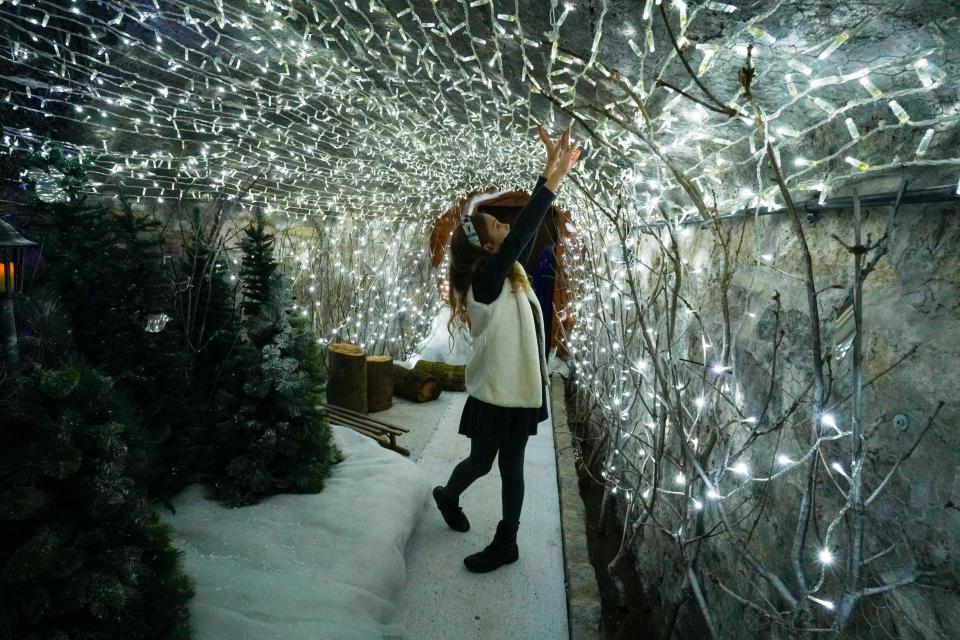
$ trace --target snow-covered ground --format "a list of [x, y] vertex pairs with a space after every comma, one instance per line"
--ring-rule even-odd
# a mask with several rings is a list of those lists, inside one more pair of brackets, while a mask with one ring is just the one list
[[332, 425], [334, 440], [346, 457], [336, 468], [319, 494], [273, 496], [256, 505], [231, 510], [205, 498], [202, 486], [192, 485], [173, 501], [176, 515], [162, 509], [161, 518], [175, 528], [174, 545], [184, 551], [184, 569], [196, 582], [196, 595], [189, 606], [197, 640], [371, 640], [404, 633], [401, 627], [391, 624], [406, 579], [405, 548], [432, 487], [428, 475], [412, 461], [345, 427]]
[[[346, 427], [332, 424], [333, 438], [345, 455], [319, 494], [273, 496], [254, 506], [230, 510], [207, 498], [199, 485], [190, 486], [173, 501], [177, 514], [160, 511], [161, 518], [174, 527], [174, 545], [184, 551], [185, 571], [196, 581], [196, 595], [190, 605], [196, 640], [323, 640], [560, 639], [568, 637], [565, 589], [552, 420], [540, 424], [539, 433], [528, 442], [525, 469], [525, 501], [518, 538], [521, 560], [489, 574], [470, 574], [461, 559], [487, 545], [502, 514], [498, 469], [477, 481], [460, 498], [473, 527], [466, 534], [447, 528], [429, 495], [433, 486], [445, 483], [454, 465], [469, 453], [470, 441], [456, 431], [466, 393], [444, 391], [437, 401], [419, 404], [396, 398], [392, 408], [373, 416], [412, 430], [400, 443], [412, 449], [409, 459]], [[469, 336], [462, 330], [451, 345], [445, 309], [434, 319], [433, 330], [418, 346], [418, 354], [401, 364], [412, 367], [420, 358], [463, 365], [470, 356]], [[551, 357], [550, 371], [565, 372], [563, 364]]]
[[[562, 534], [552, 420], [541, 422], [537, 434], [528, 440], [524, 466], [525, 493], [517, 538], [520, 560], [486, 574], [472, 574], [463, 566], [463, 558], [484, 548], [491, 541], [502, 514], [501, 483], [496, 462], [489, 473], [476, 481], [460, 496], [460, 503], [472, 526], [468, 532], [458, 532], [447, 527], [431, 498], [426, 502], [406, 549], [407, 585], [402, 591], [397, 620], [404, 631], [404, 636], [389, 636], [384, 640], [563, 640], [569, 638]], [[456, 432], [466, 393], [451, 393], [448, 404], [429, 440], [416, 458], [418, 465], [431, 476], [432, 484], [445, 484], [454, 466], [470, 452], [470, 440]]]

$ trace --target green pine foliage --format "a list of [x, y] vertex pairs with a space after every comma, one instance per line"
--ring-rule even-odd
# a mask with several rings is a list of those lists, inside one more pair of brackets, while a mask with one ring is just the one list
[[213, 463], [216, 459], [213, 431], [208, 426], [216, 421], [230, 403], [229, 389], [237, 385], [238, 372], [246, 366], [236, 355], [242, 348], [239, 312], [235, 303], [238, 285], [232, 284], [224, 250], [211, 245], [201, 209], [195, 207], [191, 213], [188, 232], [184, 237], [181, 277], [190, 284], [178, 292], [176, 302], [177, 309], [187, 328], [186, 340], [193, 359], [190, 376], [192, 393], [203, 408], [202, 417], [195, 422], [193, 429], [182, 429], [167, 445], [186, 461], [191, 472], [187, 480], [206, 482], [216, 469]]
[[43, 363], [57, 363], [64, 353], [74, 350], [69, 310], [62, 304], [54, 284], [48, 283], [32, 288], [29, 297], [20, 297], [16, 299], [17, 307], [16, 318], [19, 347], [23, 359]]
[[258, 209], [255, 215], [254, 222], [245, 229], [241, 245], [243, 260], [240, 275], [243, 286], [243, 310], [246, 315], [255, 316], [261, 305], [268, 301], [270, 293], [270, 276], [275, 272], [278, 265], [273, 257], [274, 236], [266, 231], [265, 215]]
[[192, 211], [190, 222], [190, 231], [184, 246], [184, 260], [182, 272], [188, 275], [191, 286], [185, 289], [180, 305], [183, 315], [192, 316], [189, 337], [192, 349], [197, 355], [194, 365], [194, 376], [198, 381], [211, 383], [204, 390], [211, 393], [216, 389], [212, 382], [219, 377], [219, 369], [239, 340], [241, 332], [240, 320], [235, 301], [238, 286], [229, 282], [230, 274], [225, 251], [214, 246], [207, 240], [202, 213], [196, 206]]
[[[134, 455], [154, 458], [140, 468], [145, 475], [137, 480], [145, 482], [153, 495], [168, 496], [183, 485], [189, 474], [190, 459], [175, 449], [162, 445], [172, 434], [184, 441], [189, 435], [177, 431], [194, 429], [201, 417], [197, 403], [193, 401], [190, 382], [190, 353], [184, 348], [185, 338], [173, 305], [173, 284], [167, 275], [160, 252], [159, 223], [134, 214], [127, 199], [121, 196], [119, 210], [110, 210], [99, 201], [80, 195], [77, 190], [83, 183], [83, 159], [68, 159], [56, 148], [45, 157], [33, 156], [29, 163], [35, 168], [56, 169], [68, 176], [68, 202], [48, 203], [35, 199], [28, 235], [43, 245], [43, 262], [37, 286], [52, 286], [62, 297], [73, 327], [75, 345], [90, 363], [105, 370], [121, 388], [130, 390], [139, 409], [149, 443]], [[170, 318], [160, 332], [145, 331], [149, 317], [163, 314]]]
[[113, 380], [75, 356], [64, 358], [63, 365], [49, 368], [32, 361], [12, 381], [12, 388], [3, 401], [4, 424], [0, 432], [0, 541], [0, 640], [26, 640], [56, 638], [187, 640], [190, 636], [187, 603], [194, 593], [191, 580], [181, 571], [180, 552], [172, 546], [170, 528], [159, 521], [131, 473], [130, 443], [137, 439], [138, 426], [132, 404], [115, 385]]
[[[161, 259], [162, 229], [134, 211], [124, 199], [116, 211], [78, 195], [85, 180], [84, 163], [55, 151], [29, 162], [62, 173], [69, 198], [63, 203], [32, 202], [20, 228], [43, 246], [41, 264], [16, 310], [23, 367], [16, 373], [0, 370], [0, 640], [81, 639], [185, 639], [191, 636], [187, 607], [194, 588], [181, 568], [180, 553], [171, 545], [171, 531], [155, 515], [150, 502], [176, 494], [188, 482], [206, 482], [217, 498], [230, 505], [250, 504], [272, 494], [317, 492], [343, 456], [333, 442], [323, 408], [324, 374], [318, 345], [307, 320], [293, 313], [289, 284], [272, 257], [274, 239], [260, 214], [244, 237], [244, 318], [235, 304], [238, 285], [230, 283], [226, 257], [204, 242], [200, 212], [194, 210], [192, 236], [185, 243], [188, 293], [177, 287]], [[168, 316], [160, 332], [147, 331], [149, 317]]]
[[[226, 408], [216, 426], [217, 448], [222, 454], [222, 472], [215, 477], [214, 493], [224, 503], [232, 505], [251, 504], [263, 497], [280, 492], [309, 493], [320, 491], [333, 466], [344, 459], [332, 441], [329, 425], [322, 409], [324, 378], [316, 338], [304, 319], [292, 315], [292, 302], [286, 277], [276, 272], [274, 263], [273, 271], [267, 274], [265, 294], [252, 315], [245, 317], [244, 325], [247, 341], [236, 353], [237, 361], [247, 363], [241, 385], [233, 388], [233, 403]], [[265, 233], [262, 216], [246, 231], [244, 261], [261, 266], [271, 262], [258, 252], [270, 250], [273, 240]], [[265, 272], [246, 264], [241, 273], [245, 290], [254, 290], [245, 278], [259, 281]]]

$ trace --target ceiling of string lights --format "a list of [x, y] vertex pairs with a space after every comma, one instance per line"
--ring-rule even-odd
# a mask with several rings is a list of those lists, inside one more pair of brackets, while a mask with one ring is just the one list
[[[960, 167], [960, 16], [953, 0], [858, 1], [504, 0], [0, 0], [0, 109], [3, 153], [40, 152], [51, 142], [91, 156], [92, 189], [109, 193], [118, 182], [141, 201], [200, 201], [222, 194], [241, 211], [261, 207], [279, 221], [343, 215], [421, 219], [433, 217], [470, 190], [492, 186], [531, 188], [545, 156], [535, 129], [540, 121], [556, 134], [566, 125], [586, 149], [564, 195], [575, 210], [577, 202], [624, 203], [640, 219], [656, 214], [678, 219], [696, 214], [691, 187], [717, 212], [782, 204], [766, 173], [763, 141], [754, 116], [760, 114], [788, 185], [801, 197], [824, 197], [850, 180], [906, 165]], [[749, 51], [754, 71], [752, 104], [737, 77]]]

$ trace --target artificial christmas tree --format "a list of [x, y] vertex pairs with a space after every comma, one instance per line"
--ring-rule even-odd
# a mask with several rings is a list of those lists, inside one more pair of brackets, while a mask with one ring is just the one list
[[316, 338], [305, 319], [292, 313], [292, 302], [286, 277], [276, 271], [276, 263], [262, 253], [272, 251], [273, 237], [266, 232], [262, 214], [245, 232], [241, 273], [245, 307], [243, 329], [246, 339], [234, 352], [233, 358], [246, 366], [235, 368], [242, 372], [229, 392], [232, 397], [215, 429], [219, 471], [213, 478], [215, 495], [227, 504], [236, 505], [251, 504], [266, 496], [280, 492], [309, 493], [320, 491], [333, 466], [344, 458], [331, 439], [330, 428], [322, 408], [325, 400], [321, 391], [325, 382]]
[[188, 441], [200, 419], [200, 408], [193, 397], [190, 376], [191, 356], [184, 347], [185, 337], [173, 305], [174, 286], [166, 272], [161, 254], [160, 223], [135, 213], [119, 184], [119, 210], [113, 210], [79, 192], [86, 185], [85, 158], [68, 158], [61, 150], [55, 148], [43, 155], [28, 156], [26, 163], [35, 176], [45, 172], [65, 175], [61, 182], [65, 196], [62, 201], [45, 202], [30, 191], [28, 229], [43, 245], [42, 267], [36, 271], [34, 286], [49, 285], [58, 292], [73, 327], [74, 343], [87, 361], [109, 374], [117, 387], [131, 392], [148, 441], [143, 449], [130, 454], [151, 459], [139, 469], [151, 496], [170, 495], [182, 482], [190, 463], [181, 452], [168, 449], [164, 444], [172, 434], [175, 440]]
[[154, 514], [136, 477], [144, 477], [144, 439], [133, 394], [124, 393], [109, 376], [89, 366], [73, 348], [63, 308], [50, 289], [32, 294], [21, 321], [32, 337], [22, 343], [24, 364], [19, 373], [7, 380], [7, 391], [0, 400], [3, 427], [0, 431], [0, 541], [0, 640], [54, 638], [186, 639], [190, 637], [187, 603], [194, 593], [191, 581], [181, 570], [180, 552], [171, 546], [171, 532]]
[[242, 284], [243, 299], [242, 308], [245, 314], [255, 316], [258, 310], [269, 298], [270, 278], [277, 268], [277, 263], [273, 258], [274, 236], [266, 231], [266, 220], [262, 211], [257, 209], [253, 223], [245, 229], [241, 247], [244, 255], [240, 273]]

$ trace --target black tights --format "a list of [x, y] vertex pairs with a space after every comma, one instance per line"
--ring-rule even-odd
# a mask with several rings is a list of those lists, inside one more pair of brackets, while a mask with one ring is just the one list
[[525, 433], [506, 436], [475, 436], [471, 438], [471, 450], [469, 456], [458, 464], [453, 470], [444, 490], [450, 500], [455, 500], [477, 479], [485, 475], [491, 470], [494, 458], [497, 457], [501, 478], [501, 487], [503, 518], [504, 523], [518, 525], [524, 496], [523, 464], [525, 447], [529, 436]]

